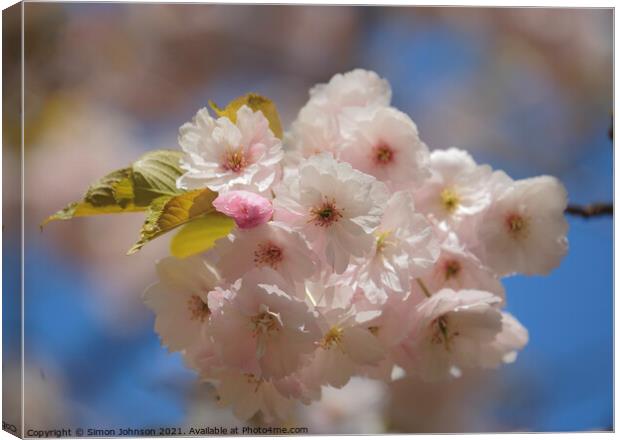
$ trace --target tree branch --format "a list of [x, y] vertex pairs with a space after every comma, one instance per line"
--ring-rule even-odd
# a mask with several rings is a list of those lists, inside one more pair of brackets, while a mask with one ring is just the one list
[[576, 216], [580, 216], [584, 218], [587, 218], [600, 216], [613, 215], [613, 204], [609, 203], [594, 203], [592, 204], [583, 206], [579, 205], [569, 205], [565, 212]]

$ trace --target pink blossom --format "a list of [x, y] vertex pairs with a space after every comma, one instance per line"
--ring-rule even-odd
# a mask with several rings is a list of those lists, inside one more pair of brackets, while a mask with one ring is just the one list
[[241, 190], [235, 190], [221, 194], [213, 201], [213, 205], [217, 211], [233, 218], [240, 229], [250, 229], [265, 223], [271, 219], [273, 211], [271, 203], [269, 200], [255, 193]]

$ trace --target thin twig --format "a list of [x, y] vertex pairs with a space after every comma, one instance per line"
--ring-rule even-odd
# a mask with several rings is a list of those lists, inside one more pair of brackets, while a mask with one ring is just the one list
[[579, 205], [569, 205], [566, 210], [565, 213], [587, 218], [599, 216], [613, 215], [613, 204], [609, 203], [594, 203], [592, 204], [583, 206]]

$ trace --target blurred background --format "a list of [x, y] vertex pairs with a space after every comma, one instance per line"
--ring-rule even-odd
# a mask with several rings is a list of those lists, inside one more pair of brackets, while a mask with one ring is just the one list
[[[142, 213], [54, 222], [40, 232], [39, 222], [71, 201], [79, 199], [90, 182], [112, 170], [126, 166], [147, 149], [176, 148], [177, 129], [211, 99], [221, 104], [252, 90], [275, 100], [284, 123], [289, 124], [306, 100], [309, 86], [356, 67], [371, 69], [391, 81], [394, 105], [412, 116], [429, 148], [456, 146], [469, 150], [477, 160], [505, 170], [516, 179], [550, 173], [566, 184], [572, 204], [613, 201], [613, 149], [609, 134], [612, 111], [612, 10], [599, 9], [508, 9], [408, 7], [352, 7], [25, 3], [25, 362], [26, 427], [37, 429], [72, 426], [103, 428], [177, 427], [190, 425], [233, 426], [236, 422], [228, 410], [216, 408], [210, 389], [197, 385], [195, 374], [184, 368], [179, 355], [166, 353], [153, 330], [153, 316], [139, 300], [143, 289], [155, 280], [154, 262], [167, 254], [167, 239], [157, 240], [132, 257], [125, 256], [143, 221]], [[357, 378], [341, 391], [327, 390], [321, 403], [300, 408], [293, 425], [309, 427], [311, 433], [535, 431], [613, 430], [612, 283], [612, 217], [586, 219], [570, 217], [570, 251], [560, 267], [549, 276], [507, 278], [508, 309], [530, 330], [530, 342], [516, 363], [495, 372], [476, 374], [435, 386], [404, 379], [390, 386]], [[19, 170], [19, 121], [5, 112], [4, 174]], [[19, 234], [5, 213], [4, 272], [19, 269]], [[5, 315], [4, 371], [17, 376], [18, 334], [7, 334], [18, 317]], [[4, 275], [4, 312], [18, 309], [19, 282]], [[5, 191], [4, 212], [19, 212], [19, 191]], [[4, 22], [5, 37], [19, 42], [19, 23]], [[19, 63], [4, 67], [7, 78], [19, 78]], [[5, 100], [19, 102], [19, 88], [5, 90]], [[11, 405], [11, 393], [5, 392], [5, 408]]]

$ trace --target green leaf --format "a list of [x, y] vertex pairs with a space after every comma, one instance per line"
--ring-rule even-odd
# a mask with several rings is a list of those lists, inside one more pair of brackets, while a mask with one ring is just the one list
[[249, 93], [233, 100], [223, 109], [219, 108], [214, 102], [209, 101], [210, 106], [219, 117], [228, 117], [234, 123], [236, 122], [237, 112], [243, 105], [246, 105], [254, 111], [261, 111], [269, 122], [270, 129], [276, 137], [282, 139], [283, 132], [278, 112], [274, 103], [267, 98], [255, 93]]
[[198, 189], [174, 196], [165, 196], [155, 199], [151, 204], [144, 224], [140, 233], [140, 239], [131, 247], [127, 253], [128, 255], [136, 252], [151, 240], [193, 220], [202, 216], [215, 212], [212, 202], [217, 197], [217, 193], [207, 189]]
[[182, 151], [158, 150], [146, 154], [136, 161], [132, 166], [133, 174], [133, 182], [136, 204], [141, 205], [148, 205], [156, 198], [163, 195], [167, 195], [171, 196], [183, 192], [176, 187], [176, 179], [184, 173], [180, 168], [180, 161], [183, 155]]
[[94, 206], [118, 205], [122, 208], [130, 202], [133, 197], [133, 193], [127, 187], [130, 183], [132, 171], [130, 167], [112, 172], [90, 185], [84, 197], [84, 201]]
[[163, 196], [172, 196], [183, 192], [176, 188], [176, 179], [184, 173], [180, 167], [180, 159], [183, 153], [179, 151], [167, 150], [157, 150], [145, 154], [129, 167], [113, 171], [90, 185], [81, 201], [71, 203], [45, 220], [41, 225], [42, 226], [53, 220], [66, 220], [76, 217], [115, 213], [145, 211], [154, 200]]
[[225, 236], [234, 228], [235, 224], [234, 220], [218, 212], [215, 212], [194, 220], [182, 227], [178, 233], [172, 239], [170, 245], [170, 250], [172, 255], [179, 258], [184, 258], [206, 251], [214, 245], [215, 241]]

